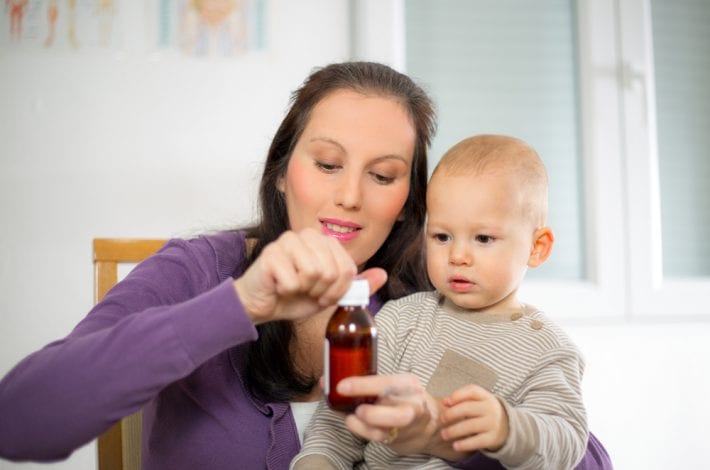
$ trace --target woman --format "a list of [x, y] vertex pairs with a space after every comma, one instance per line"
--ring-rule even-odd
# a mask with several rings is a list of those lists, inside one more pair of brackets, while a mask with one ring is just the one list
[[[407, 77], [383, 65], [368, 63], [332, 64], [310, 75], [293, 97], [293, 102], [270, 146], [260, 187], [260, 216], [258, 225], [244, 230], [170, 242], [158, 253], [138, 266], [65, 338], [23, 359], [0, 383], [0, 456], [15, 459], [51, 460], [64, 458], [124, 416], [144, 407], [143, 468], [285, 468], [300, 447], [299, 433], [307, 423], [312, 404], [321, 397], [322, 348], [325, 325], [336, 303], [356, 274], [367, 278], [376, 295], [370, 305], [375, 312], [384, 301], [428, 287], [422, 255], [427, 170], [426, 153], [435, 124], [431, 99]], [[410, 375], [349, 380], [350, 394], [373, 393], [383, 397], [379, 405], [362, 407], [347, 419], [353, 431], [369, 439], [385, 440], [394, 428], [400, 434], [395, 443], [400, 451], [429, 453], [454, 460], [463, 459], [439, 435], [434, 401]]]

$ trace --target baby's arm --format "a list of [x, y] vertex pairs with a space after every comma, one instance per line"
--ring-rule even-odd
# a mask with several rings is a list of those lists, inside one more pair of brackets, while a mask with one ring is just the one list
[[539, 365], [528, 377], [515, 399], [515, 406], [477, 386], [464, 386], [443, 401], [449, 408], [441, 415], [446, 427], [443, 432], [443, 437], [454, 441], [455, 450], [470, 451], [479, 450], [510, 469], [572, 469], [585, 453], [588, 436], [586, 414], [582, 401], [580, 387], [583, 364], [575, 347], [562, 347], [545, 353]]
[[351, 433], [344, 425], [343, 417], [327, 407], [325, 400], [321, 400], [305, 433], [304, 443], [300, 451], [292, 461], [290, 468], [293, 470], [352, 469], [355, 463], [363, 460], [364, 448], [367, 442]]

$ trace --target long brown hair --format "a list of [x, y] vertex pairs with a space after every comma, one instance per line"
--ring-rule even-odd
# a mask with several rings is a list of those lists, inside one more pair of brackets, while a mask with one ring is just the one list
[[[257, 239], [248, 259], [249, 265], [259, 256], [265, 246], [275, 240], [289, 228], [285, 200], [277, 188], [277, 181], [285, 175], [292, 151], [306, 126], [313, 108], [325, 97], [335, 91], [345, 89], [368, 95], [375, 95], [396, 99], [407, 111], [417, 132], [410, 179], [410, 188], [401, 220], [397, 222], [381, 247], [366, 263], [366, 267], [382, 267], [388, 272], [388, 281], [378, 293], [383, 302], [429, 287], [424, 256], [423, 233], [426, 212], [427, 152], [436, 127], [433, 103], [426, 93], [408, 77], [383, 64], [368, 62], [346, 62], [329, 65], [314, 71], [292, 95], [290, 108], [273, 138], [266, 160], [259, 191], [259, 224], [246, 229], [247, 237]], [[250, 344], [248, 356], [247, 381], [253, 393], [265, 401], [288, 401], [296, 396], [309, 393], [319, 378], [306, 376], [295, 369], [291, 347], [294, 336], [291, 321], [276, 321], [257, 326], [259, 338]]]

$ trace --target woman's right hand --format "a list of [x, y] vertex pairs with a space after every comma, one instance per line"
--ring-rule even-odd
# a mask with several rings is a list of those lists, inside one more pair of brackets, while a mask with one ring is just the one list
[[[352, 280], [357, 274], [357, 267], [345, 248], [335, 238], [329, 237], [309, 228], [299, 232], [286, 231], [276, 240], [265, 247], [260, 255], [241, 277], [233, 283], [242, 304], [254, 324], [277, 320], [294, 320], [306, 317], [336, 303], [348, 288]], [[361, 277], [367, 278], [372, 292], [376, 291], [386, 282], [387, 276], [383, 269], [374, 268], [362, 273]]]
[[409, 373], [348, 377], [337, 384], [338, 392], [346, 396], [378, 396], [378, 400], [373, 404], [363, 404], [358, 406], [354, 414], [345, 416], [345, 424], [351, 432], [367, 440], [381, 442], [400, 454], [427, 454], [454, 461], [458, 461], [467, 457], [467, 453], [454, 450], [451, 443], [442, 439], [440, 415], [443, 411], [443, 404], [426, 391], [417, 377]]

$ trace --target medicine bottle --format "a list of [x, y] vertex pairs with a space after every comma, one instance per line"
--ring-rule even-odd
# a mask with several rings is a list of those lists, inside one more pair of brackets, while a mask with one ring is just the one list
[[324, 352], [325, 393], [327, 402], [331, 409], [343, 412], [352, 412], [360, 403], [374, 403], [376, 397], [347, 397], [336, 393], [336, 386], [343, 378], [354, 376], [373, 375], [377, 373], [377, 331], [372, 316], [367, 308], [369, 301], [369, 285], [366, 279], [354, 279], [347, 293], [338, 301], [338, 307], [327, 324]]

